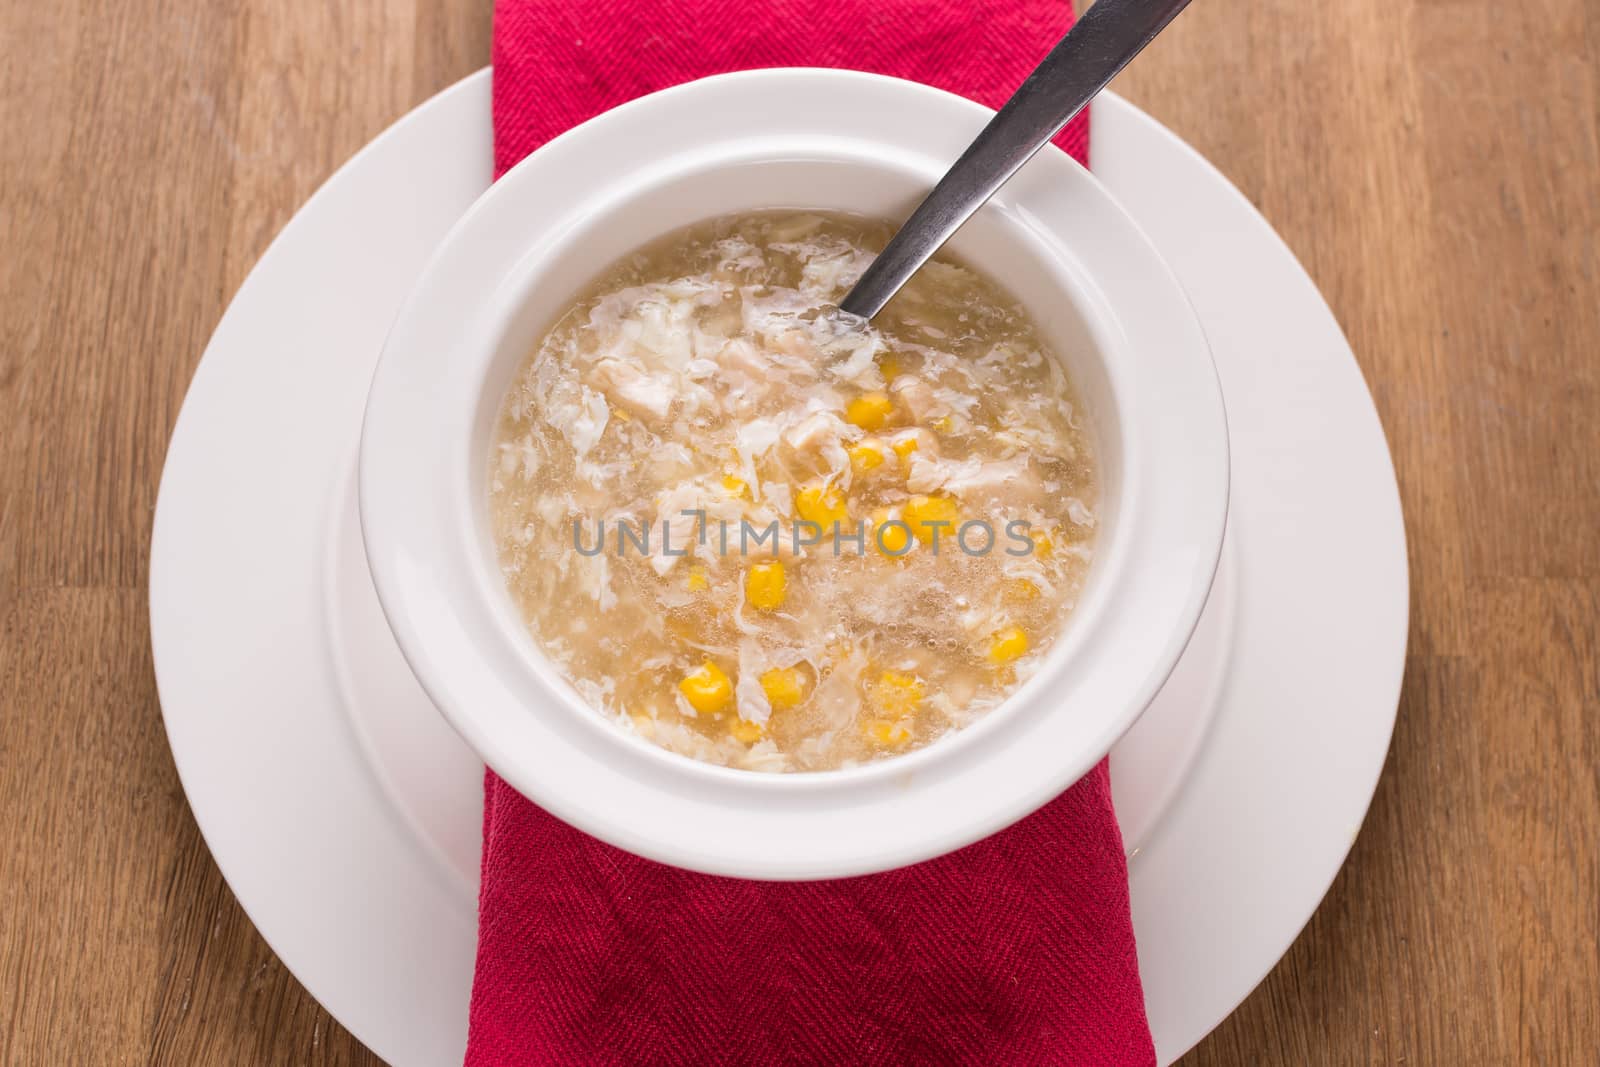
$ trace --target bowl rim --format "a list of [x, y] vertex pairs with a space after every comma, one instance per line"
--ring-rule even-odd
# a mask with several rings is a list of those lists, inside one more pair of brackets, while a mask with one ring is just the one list
[[[1027, 783], [1009, 783], [1003, 799], [984, 802], [984, 788], [1007, 763], [983, 764], [982, 742], [1013, 707], [1042, 706], [1078, 644], [1053, 649], [1033, 679], [983, 720], [912, 753], [851, 769], [788, 775], [763, 774], [700, 763], [628, 735], [588, 709], [533, 746], [507, 742], [508, 715], [531, 718], [528, 699], [584, 707], [537, 652], [524, 685], [467, 684], [465, 665], [479, 661], [473, 641], [492, 638], [461, 615], [486, 597], [484, 554], [467, 549], [475, 537], [465, 514], [430, 516], [422, 502], [442, 490], [458, 508], [475, 506], [459, 493], [478, 478], [457, 466], [470, 434], [456, 434], [430, 464], [424, 457], [421, 495], [401, 480], [416, 481], [416, 451], [397, 436], [428, 420], [429, 384], [452, 385], [439, 369], [441, 345], [488, 363], [488, 347], [516, 310], [517, 295], [555, 261], [574, 219], [610, 195], [635, 198], [660, 185], [662, 172], [647, 165], [603, 190], [552, 192], [561, 173], [583, 172], [649, 126], [667, 126], [696, 138], [695, 115], [765, 115], [761, 138], [742, 145], [792, 145], [803, 133], [769, 121], [799, 99], [864, 100], [895, 116], [897, 132], [857, 120], [856, 143], [914, 145], [935, 166], [952, 142], [963, 143], [993, 112], [962, 98], [912, 82], [855, 72], [789, 68], [721, 75], [660, 91], [604, 113], [548, 143], [507, 173], [458, 222], [431, 259], [395, 321], [373, 380], [363, 427], [359, 479], [363, 536], [380, 602], [403, 653], [425, 690], [468, 744], [519, 791], [573, 825], [642, 856], [713, 873], [776, 878], [812, 878], [867, 873], [949, 851], [1021, 818], [1086, 773], [1136, 719], [1165, 680], [1198, 620], [1220, 551], [1227, 506], [1228, 444], [1221, 395], [1203, 332], [1174, 276], [1139, 229], [1094, 178], [1058, 150], [1047, 150], [986, 209], [1026, 214], [1042, 242], [1052, 203], [1086, 201], [1120, 239], [1114, 291], [1107, 294], [1093, 274], [1084, 280], [1114, 312], [1109, 324], [1087, 313], [1090, 324], [1125, 335], [1122, 352], [1163, 345], [1181, 353], [1191, 447], [1187, 472], [1198, 486], [1184, 541], [1186, 582], [1163, 602], [1164, 637], [1145, 650], [1142, 671], [1124, 678], [1125, 699], [1092, 739], [1047, 768], [1034, 760]], [[957, 794], [973, 809], [953, 825], [917, 825], [909, 838], [875, 844], [840, 827], [873, 811], [906, 814], [910, 799], [948, 810]], [[764, 843], [726, 809], [752, 805], [758, 817], [798, 803], [811, 808], [781, 813], [798, 828]], [[616, 765], [601, 788], [561, 783], [562, 760]], [[713, 166], [738, 138], [713, 136], [684, 150], [685, 158]], [[508, 221], [531, 212], [547, 224], [537, 241], [518, 241]], [[619, 810], [643, 799], [652, 805], [648, 828], [628, 821]], [[932, 774], [973, 751], [955, 784]], [[477, 301], [452, 337], [441, 316], [463, 319], [462, 301]], [[454, 551], [457, 573], [441, 577], [434, 567]], [[1120, 527], [1131, 532], [1141, 517], [1134, 508]], [[1186, 413], [1169, 405], [1160, 412], [1181, 421]], [[461, 392], [483, 403], [483, 386]]]

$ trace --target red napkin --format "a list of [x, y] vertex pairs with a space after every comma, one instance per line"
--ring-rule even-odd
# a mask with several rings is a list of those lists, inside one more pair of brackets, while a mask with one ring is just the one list
[[[938, 859], [883, 874], [822, 883], [765, 883], [693, 874], [633, 856], [576, 831], [529, 802], [491, 772], [486, 775], [479, 941], [466, 1063], [471, 1067], [519, 1064], [717, 1067], [778, 1065], [1153, 1065], [1130, 920], [1126, 865], [1104, 762], [1062, 796], [1000, 834]], [[710, 74], [762, 66], [837, 66], [915, 79], [998, 107], [1073, 22], [1066, 0], [779, 0], [749, 5], [732, 0], [497, 0], [493, 43], [496, 174], [567, 128], [634, 97]], [[1056, 140], [1082, 162], [1087, 154], [1086, 114]]]

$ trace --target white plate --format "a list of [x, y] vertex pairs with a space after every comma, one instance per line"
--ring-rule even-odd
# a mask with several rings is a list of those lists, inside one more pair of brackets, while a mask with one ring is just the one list
[[[151, 561], [152, 644], [168, 734], [189, 800], [216, 861], [257, 928], [307, 989], [361, 1040], [395, 1065], [458, 1063], [464, 1046], [474, 946], [482, 767], [441, 720], [406, 670], [381, 618], [362, 554], [352, 482], [363, 397], [388, 324], [431, 249], [491, 179], [489, 77], [482, 71], [416, 109], [345, 165], [290, 222], [243, 285], [208, 346], [174, 431], [158, 502]], [[1176, 1059], [1226, 1016], [1283, 954], [1316, 906], [1352, 844], [1383, 763], [1398, 696], [1406, 635], [1407, 573], [1397, 490], [1380, 425], [1349, 348], [1310, 279], [1248, 202], [1184, 143], [1126, 103], [1108, 94], [1095, 103], [1092, 167], [1147, 231], [1186, 285], [1212, 342], [1229, 409], [1235, 487], [1221, 573], [1193, 643], [1156, 703], [1113, 753], [1113, 783], [1129, 850], [1134, 919], [1150, 1021], [1162, 1063]]]

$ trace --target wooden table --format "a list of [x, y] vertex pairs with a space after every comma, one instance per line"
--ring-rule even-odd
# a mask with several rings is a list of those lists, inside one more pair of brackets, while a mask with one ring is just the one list
[[[1590, 1064], [1600, 1043], [1600, 133], [1600, 7], [1591, 0], [1346, 0], [1195, 4], [1117, 86], [1208, 156], [1260, 206], [1324, 289], [1371, 382], [1396, 459], [1410, 537], [1413, 601], [1410, 659], [1393, 749], [1363, 834], [1315, 919], [1269, 978], [1187, 1064]], [[146, 592], [151, 515], [166, 441], [191, 372], [225, 304], [274, 233], [336, 165], [411, 106], [487, 62], [490, 20], [484, 0], [353, 0], [271, 5], [10, 1], [0, 12], [0, 622], [0, 1061], [8, 1065], [370, 1063], [373, 1059], [301, 989], [252, 929], [212, 862], [187, 808], [164, 740], [148, 651]]]

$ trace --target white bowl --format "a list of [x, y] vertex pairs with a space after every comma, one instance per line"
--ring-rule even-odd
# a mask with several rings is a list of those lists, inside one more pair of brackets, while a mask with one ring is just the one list
[[486, 763], [531, 800], [591, 835], [646, 857], [704, 872], [758, 878], [805, 879], [863, 874], [933, 857], [988, 835], [1033, 811], [1086, 773], [1139, 716], [1174, 666], [1199, 616], [1220, 552], [1228, 493], [1228, 450], [1222, 401], [1206, 341], [1178, 282], [1134, 223], [1087, 171], [1051, 147], [1034, 160], [955, 237], [950, 250], [1005, 283], [1030, 311], [1068, 364], [1096, 428], [1103, 484], [1096, 556], [1079, 606], [1033, 678], [984, 720], [904, 756], [849, 770], [776, 776], [698, 763], [624, 732], [583, 703], [536, 648], [502, 582], [488, 528], [485, 479], [490, 432], [509, 379], [556, 313], [605, 265], [656, 236], [705, 217], [763, 208], [821, 209], [902, 218], [993, 113], [967, 100], [910, 82], [834, 70], [787, 69], [724, 75], [659, 93], [603, 114], [543, 147], [497, 182], [450, 232], [398, 316], [372, 383], [361, 444], [360, 505], [366, 548], [380, 600], [403, 653], [433, 701]]

